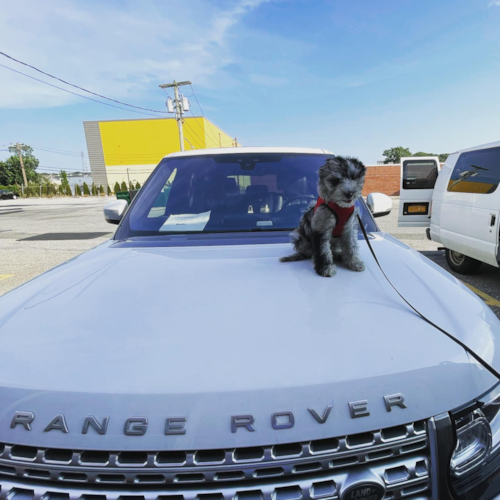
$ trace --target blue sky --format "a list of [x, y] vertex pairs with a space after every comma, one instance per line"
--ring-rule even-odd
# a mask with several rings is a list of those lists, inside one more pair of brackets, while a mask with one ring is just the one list
[[[400, 145], [415, 151], [447, 152], [500, 139], [500, 0], [152, 0], [135, 1], [25, 0], [0, 0], [0, 50], [60, 77], [107, 96], [143, 107], [164, 110], [165, 96], [157, 85], [169, 81], [191, 79], [206, 116], [245, 145], [262, 145], [322, 147], [339, 154], [351, 154], [370, 164], [382, 159], [383, 149]], [[78, 152], [86, 150], [82, 121], [141, 117], [141, 115], [100, 105], [46, 86], [0, 67], [0, 149], [10, 142], [18, 141], [38, 146]], [[80, 169], [81, 157], [35, 151], [42, 164], [54, 168]], [[22, 66], [0, 57], [0, 64], [63, 86]], [[199, 114], [195, 101], [191, 98], [194, 112]]]

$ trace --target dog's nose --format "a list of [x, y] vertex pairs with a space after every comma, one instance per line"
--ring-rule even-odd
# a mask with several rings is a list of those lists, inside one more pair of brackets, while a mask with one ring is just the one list
[[354, 192], [350, 191], [346, 191], [345, 194], [346, 198], [348, 199], [352, 199], [354, 195]]

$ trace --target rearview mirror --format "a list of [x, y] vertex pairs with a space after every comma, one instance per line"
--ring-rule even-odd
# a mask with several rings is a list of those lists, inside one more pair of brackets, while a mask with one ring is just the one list
[[392, 201], [390, 197], [382, 193], [376, 193], [370, 193], [367, 197], [366, 203], [372, 214], [374, 218], [385, 216], [391, 212], [392, 208]]
[[104, 212], [104, 217], [107, 222], [113, 224], [119, 224], [125, 212], [128, 205], [126, 200], [121, 199], [109, 203], [105, 205], [103, 210]]

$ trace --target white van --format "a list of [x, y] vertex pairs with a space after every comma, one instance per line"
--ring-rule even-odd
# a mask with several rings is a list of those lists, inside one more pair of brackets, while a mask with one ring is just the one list
[[438, 157], [410, 157], [401, 159], [401, 180], [400, 205], [398, 223], [400, 227], [428, 227], [427, 232], [428, 238], [443, 245], [446, 250], [446, 258], [451, 270], [464, 274], [476, 272], [483, 262], [499, 268], [499, 235], [500, 189], [497, 189], [500, 179], [500, 141], [456, 152], [450, 155], [441, 168]]

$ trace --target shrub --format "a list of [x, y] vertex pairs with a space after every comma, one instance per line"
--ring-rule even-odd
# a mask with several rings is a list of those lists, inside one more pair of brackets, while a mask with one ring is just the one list
[[97, 196], [97, 189], [94, 183], [92, 183], [91, 190], [92, 196]]
[[112, 192], [110, 187], [108, 184], [107, 189], [107, 195], [110, 196], [112, 195]]
[[141, 188], [141, 184], [138, 182], [136, 182], [135, 189], [137, 190]]
[[117, 182], [115, 182], [114, 189], [115, 194], [121, 190], [120, 188], [120, 184]]
[[120, 190], [124, 192], [128, 191], [127, 186], [124, 180], [121, 184], [121, 188]]
[[105, 193], [103, 185], [101, 184], [99, 188], [99, 194], [102, 196], [104, 196]]
[[4, 190], [13, 191], [16, 195], [20, 195], [21, 191], [20, 187], [17, 185], [0, 185], [0, 190]]
[[[77, 183], [75, 186], [75, 196], [80, 196], [82, 195], [80, 187]], [[88, 190], [88, 187], [87, 188]]]
[[83, 186], [83, 195], [86, 196], [90, 196], [90, 191], [88, 186], [84, 181]]
[[72, 197], [73, 195], [70, 185], [69, 184], [66, 186], [65, 195], [68, 196]]

